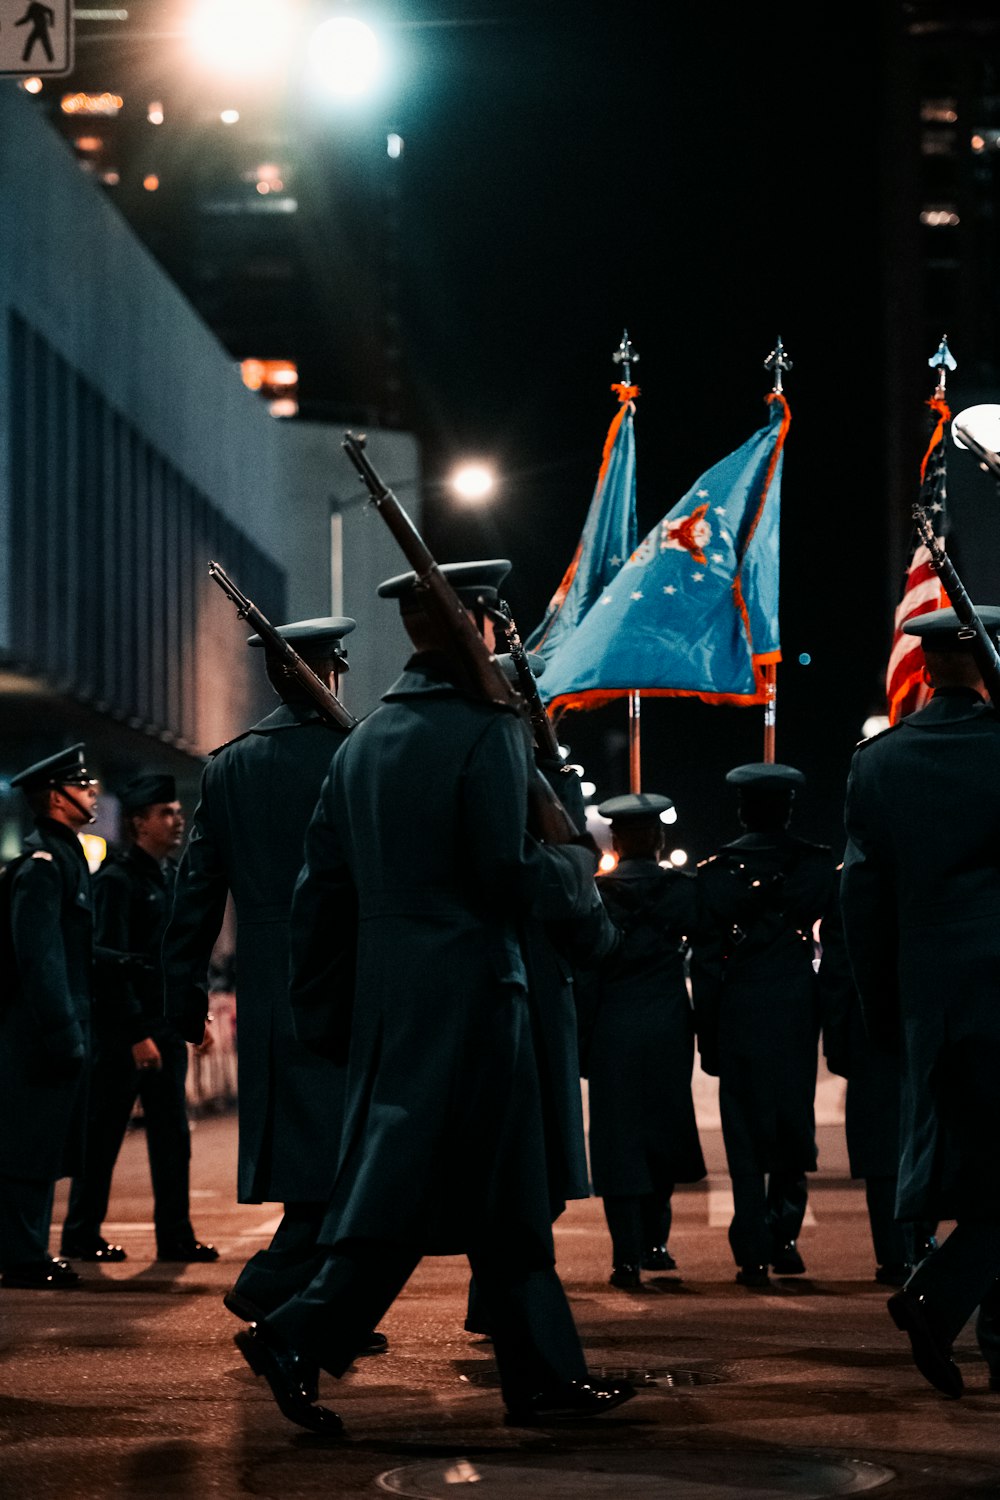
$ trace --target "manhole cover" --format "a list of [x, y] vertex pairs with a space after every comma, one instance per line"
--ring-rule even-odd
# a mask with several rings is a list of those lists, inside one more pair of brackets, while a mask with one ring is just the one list
[[[597, 1380], [618, 1380], [627, 1379], [637, 1386], [645, 1388], [655, 1387], [674, 1388], [713, 1385], [724, 1382], [725, 1376], [710, 1370], [622, 1363], [624, 1364], [590, 1366], [590, 1374]], [[470, 1384], [483, 1386], [496, 1387], [500, 1385], [500, 1377], [495, 1368], [473, 1369], [467, 1376]]]
[[606, 1455], [588, 1462], [577, 1457], [528, 1465], [466, 1459], [421, 1463], [388, 1471], [379, 1477], [380, 1488], [411, 1500], [455, 1499], [457, 1485], [475, 1483], [477, 1500], [489, 1496], [501, 1500], [522, 1500], [526, 1497], [550, 1497], [554, 1500], [620, 1500], [626, 1493], [633, 1500], [794, 1500], [824, 1500], [828, 1497], [852, 1496], [876, 1490], [896, 1477], [893, 1470], [873, 1463], [838, 1456], [703, 1452], [695, 1454], [650, 1454]]

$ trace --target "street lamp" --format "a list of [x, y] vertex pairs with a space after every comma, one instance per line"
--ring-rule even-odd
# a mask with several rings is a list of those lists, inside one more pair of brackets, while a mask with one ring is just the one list
[[354, 99], [367, 92], [375, 82], [382, 68], [382, 53], [378, 38], [367, 24], [354, 17], [334, 17], [321, 24], [308, 41], [308, 69], [312, 86], [323, 93], [342, 99]]
[[485, 501], [492, 496], [496, 488], [496, 476], [489, 464], [479, 461], [467, 461], [458, 465], [452, 472], [448, 481], [450, 489], [463, 502], [477, 504]]

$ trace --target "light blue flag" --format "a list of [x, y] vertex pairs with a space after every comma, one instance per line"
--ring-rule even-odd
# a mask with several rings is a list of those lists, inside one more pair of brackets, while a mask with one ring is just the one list
[[574, 631], [548, 657], [538, 689], [549, 706], [586, 708], [636, 690], [655, 695], [694, 695], [713, 702], [751, 703], [764, 701], [759, 667], [781, 657], [778, 612], [781, 455], [790, 419], [784, 396], [772, 393], [768, 425], [700, 477], [636, 549]]
[[568, 639], [634, 550], [637, 536], [636, 503], [636, 453], [632, 398], [639, 393], [636, 387], [620, 384], [611, 387], [618, 393], [621, 404], [610, 426], [603, 450], [601, 466], [581, 537], [573, 558], [549, 604], [544, 619], [526, 640], [526, 647], [547, 659]]

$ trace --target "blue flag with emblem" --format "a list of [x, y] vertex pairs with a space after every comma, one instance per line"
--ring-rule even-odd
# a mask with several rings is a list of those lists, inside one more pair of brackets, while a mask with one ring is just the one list
[[638, 387], [624, 382], [611, 386], [619, 398], [620, 406], [611, 423], [604, 445], [601, 465], [581, 537], [572, 560], [548, 606], [545, 617], [525, 642], [527, 649], [540, 653], [547, 660], [570, 636], [634, 550], [637, 536], [636, 501], [636, 451], [634, 427], [634, 398], [639, 394]]
[[783, 448], [791, 416], [784, 396], [776, 391], [769, 396], [769, 422], [741, 446], [703, 474], [633, 552], [577, 626], [547, 658], [539, 689], [549, 708], [588, 708], [635, 691], [661, 696], [695, 696], [714, 703], [751, 704], [765, 702], [762, 666], [781, 659], [778, 621], [780, 490]]

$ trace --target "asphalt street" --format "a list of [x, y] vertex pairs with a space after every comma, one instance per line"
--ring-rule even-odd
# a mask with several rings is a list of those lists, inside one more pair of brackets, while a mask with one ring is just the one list
[[[130, 1131], [120, 1160], [106, 1233], [128, 1249], [128, 1262], [106, 1268], [84, 1267], [86, 1287], [65, 1293], [0, 1290], [0, 1493], [8, 1500], [48, 1497], [174, 1497], [451, 1496], [474, 1484], [474, 1497], [667, 1497], [671, 1500], [759, 1500], [873, 1493], [888, 1500], [1000, 1495], [1000, 1397], [986, 1391], [986, 1370], [969, 1326], [955, 1348], [968, 1390], [960, 1401], [946, 1401], [922, 1381], [885, 1309], [887, 1290], [876, 1284], [862, 1186], [847, 1177], [840, 1080], [824, 1077], [818, 1096], [820, 1159], [800, 1244], [808, 1272], [760, 1292], [736, 1286], [726, 1238], [729, 1196], [711, 1080], [698, 1079], [698, 1111], [710, 1179], [677, 1192], [671, 1245], [680, 1274], [648, 1277], [638, 1293], [611, 1289], [609, 1243], [598, 1199], [572, 1204], [556, 1228], [558, 1262], [593, 1370], [627, 1373], [641, 1385], [637, 1399], [589, 1426], [528, 1428], [505, 1426], [489, 1343], [462, 1330], [468, 1270], [462, 1258], [425, 1259], [381, 1326], [391, 1342], [386, 1354], [361, 1360], [341, 1383], [323, 1376], [322, 1399], [341, 1413], [350, 1436], [332, 1447], [288, 1424], [231, 1343], [238, 1326], [220, 1300], [246, 1258], [268, 1238], [280, 1208], [235, 1204], [236, 1121], [232, 1114], [198, 1120], [192, 1141], [195, 1231], [222, 1251], [214, 1266], [156, 1264], [142, 1129]], [[57, 1196], [57, 1229], [67, 1192], [62, 1183]]]

